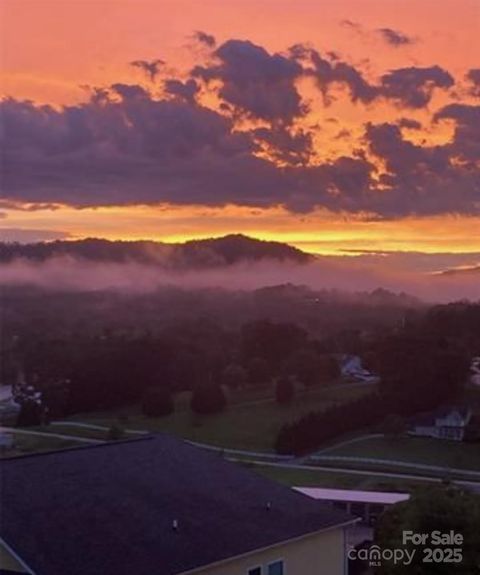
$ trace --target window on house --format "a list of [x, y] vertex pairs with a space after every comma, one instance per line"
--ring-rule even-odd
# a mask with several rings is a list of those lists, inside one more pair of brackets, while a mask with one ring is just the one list
[[266, 575], [285, 575], [284, 566], [284, 562], [282, 561], [277, 561], [268, 565], [268, 574]]
[[259, 567], [250, 568], [248, 571], [248, 575], [262, 575], [262, 569], [259, 565]]

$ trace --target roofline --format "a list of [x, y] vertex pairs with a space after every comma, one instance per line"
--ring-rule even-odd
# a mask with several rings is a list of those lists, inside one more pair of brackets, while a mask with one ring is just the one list
[[[25, 570], [29, 575], [36, 575], [36, 574], [29, 566], [15, 551], [5, 540], [3, 537], [0, 537], [0, 545], [3, 545], [6, 549], [18, 562]], [[21, 573], [18, 574], [21, 575]]]
[[[135, 437], [131, 437], [115, 440], [106, 440], [99, 443], [91, 443], [79, 445], [73, 445], [68, 447], [56, 449], [49, 449], [42, 451], [24, 453], [0, 458], [0, 464], [3, 465], [20, 460], [31, 458], [36, 458], [46, 456], [65, 454], [72, 452], [77, 452], [83, 450], [112, 447], [119, 445], [126, 444], [138, 441], [149, 440], [154, 439], [155, 435], [153, 434], [147, 434]], [[11, 433], [14, 434], [16, 430], [12, 429]]]
[[352, 518], [351, 520], [343, 523], [333, 525], [292, 538], [283, 540], [279, 542], [263, 547], [257, 548], [251, 551], [232, 556], [228, 558], [206, 564], [202, 566], [196, 567], [190, 570], [179, 572], [171, 575], [188, 575], [202, 572], [204, 570], [224, 565], [232, 561], [246, 557], [265, 551], [279, 547], [287, 544], [305, 539], [319, 534], [337, 529], [344, 529], [349, 526], [357, 523], [361, 521], [361, 518]]

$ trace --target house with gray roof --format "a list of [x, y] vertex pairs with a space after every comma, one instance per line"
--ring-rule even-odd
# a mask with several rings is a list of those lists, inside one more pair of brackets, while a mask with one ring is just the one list
[[412, 418], [411, 422], [410, 435], [452, 440], [459, 441], [463, 441], [467, 427], [471, 420], [472, 416], [472, 411], [469, 407], [448, 406], [444, 406], [433, 412], [420, 414]]
[[156, 435], [137, 439], [6, 459], [0, 462], [0, 571], [38, 575], [288, 575], [346, 574], [345, 530], [356, 520], [347, 514], [261, 476], [242, 466], [226, 461], [217, 453], [210, 452], [168, 435]]

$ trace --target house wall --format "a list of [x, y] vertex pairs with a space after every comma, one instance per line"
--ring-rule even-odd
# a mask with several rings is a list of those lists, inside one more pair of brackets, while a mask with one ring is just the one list
[[334, 529], [276, 546], [263, 551], [220, 564], [216, 566], [190, 572], [200, 575], [247, 575], [249, 569], [263, 565], [262, 575], [267, 575], [267, 564], [282, 559], [284, 563], [284, 575], [344, 575], [346, 571], [346, 563], [345, 534], [344, 529]]
[[411, 434], [420, 436], [433, 437], [438, 437], [439, 435], [438, 430], [436, 427], [430, 426], [416, 426], [411, 433]]
[[26, 571], [20, 563], [8, 549], [4, 546], [2, 541], [0, 539], [0, 569], [11, 571], [17, 573], [26, 573]]

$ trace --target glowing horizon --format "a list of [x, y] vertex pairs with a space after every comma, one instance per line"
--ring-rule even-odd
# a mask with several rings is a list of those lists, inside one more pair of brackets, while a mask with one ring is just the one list
[[[127, 129], [134, 132], [139, 114], [151, 114], [137, 99], [146, 97], [153, 114], [165, 102], [173, 102], [192, 123], [198, 162], [170, 169], [168, 161], [159, 172], [153, 163], [148, 180], [140, 171], [146, 160], [133, 155], [118, 162], [118, 170], [133, 166], [111, 186], [106, 179], [116, 160], [103, 133], [87, 152], [98, 165], [86, 176], [91, 160], [69, 177], [68, 162], [78, 162], [77, 152], [51, 164], [52, 152], [40, 138], [37, 151], [30, 152], [30, 134], [11, 166], [0, 206], [0, 236], [36, 239], [89, 237], [178, 241], [240, 233], [261, 239], [284, 241], [313, 253], [338, 254], [350, 250], [422, 251], [426, 253], [472, 253], [480, 251], [480, 160], [473, 144], [478, 134], [478, 89], [473, 71], [478, 69], [480, 9], [474, 1], [407, 2], [402, 12], [393, 0], [342, 0], [320, 6], [307, 2], [258, 0], [248, 3], [178, 1], [61, 3], [50, 0], [8, 0], [3, 3], [4, 61], [0, 74], [14, 128], [21, 121], [46, 122], [45, 140], [58, 137], [68, 113], [78, 125], [71, 138], [86, 138], [91, 127], [81, 125], [83, 115], [103, 113], [87, 101], [98, 88], [108, 88], [109, 108], [125, 107]], [[149, 62], [163, 60], [151, 77], [131, 62]], [[175, 143], [174, 154], [190, 154], [188, 137]], [[324, 58], [318, 77], [313, 75], [312, 53]], [[240, 59], [245, 59], [245, 76], [235, 76]], [[111, 86], [136, 86], [136, 95]], [[251, 177], [228, 190], [239, 176], [247, 176]], [[231, 154], [237, 164], [219, 163]], [[56, 112], [43, 111], [40, 104], [50, 104]], [[201, 169], [207, 172], [205, 183], [197, 179]], [[300, 42], [303, 52], [288, 50]], [[272, 87], [263, 79], [274, 73]], [[27, 109], [24, 99], [33, 101], [35, 107]], [[178, 170], [168, 182], [165, 172]], [[42, 164], [29, 168], [43, 154]], [[158, 179], [161, 194], [152, 184]], [[160, 140], [152, 146], [169, 146]]]

